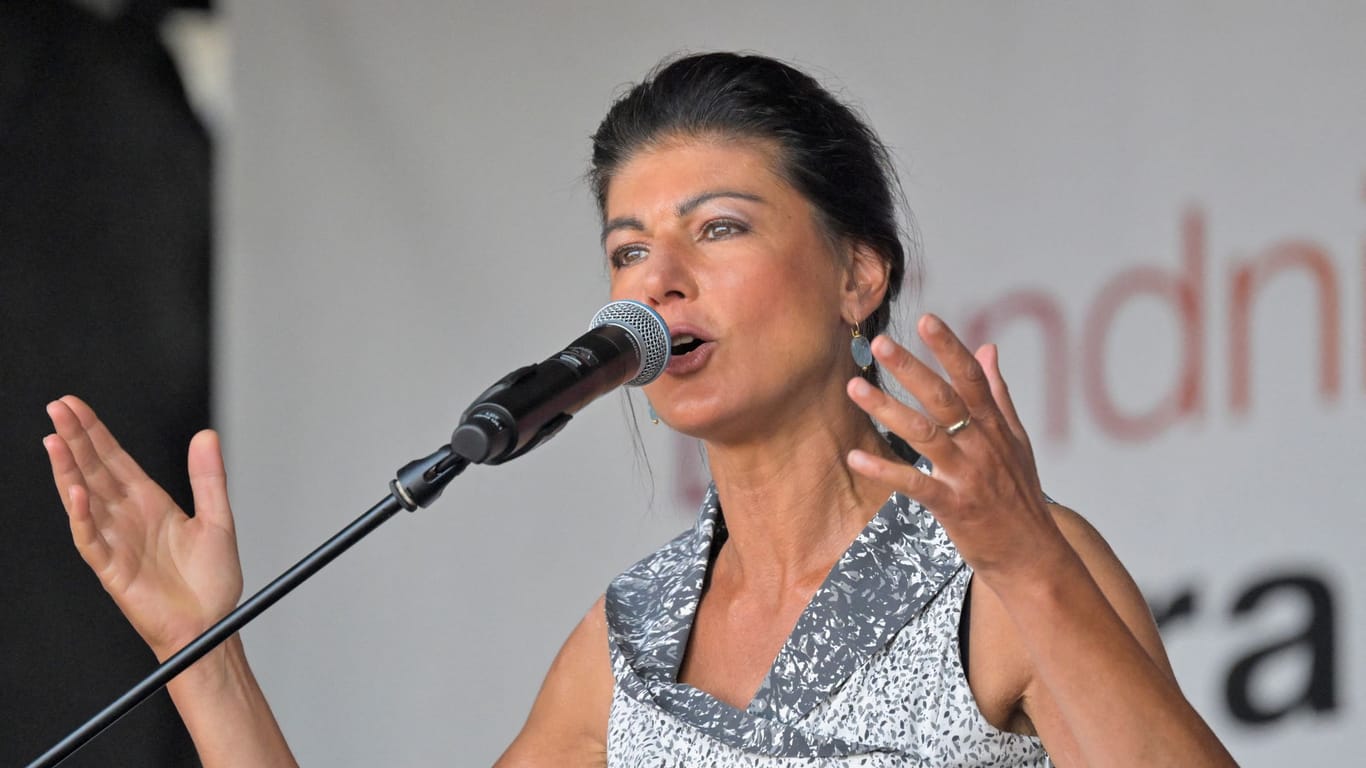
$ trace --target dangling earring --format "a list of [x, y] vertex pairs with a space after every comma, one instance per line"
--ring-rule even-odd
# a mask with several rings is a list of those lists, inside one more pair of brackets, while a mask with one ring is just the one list
[[659, 417], [652, 403], [647, 400], [647, 409], [648, 417], [653, 425], [659, 425], [660, 421]]
[[862, 335], [857, 325], [852, 327], [852, 337], [850, 347], [852, 357], [863, 373], [867, 373], [874, 361], [869, 340]]

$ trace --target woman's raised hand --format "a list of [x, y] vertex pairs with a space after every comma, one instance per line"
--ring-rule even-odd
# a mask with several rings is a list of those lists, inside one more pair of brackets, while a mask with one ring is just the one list
[[1064, 557], [1071, 549], [1046, 507], [1029, 439], [1016, 412], [998, 366], [996, 347], [987, 345], [972, 354], [940, 318], [926, 314], [918, 324], [919, 334], [946, 372], [948, 380], [885, 335], [872, 341], [872, 350], [883, 371], [892, 376], [925, 408], [923, 413], [899, 401], [859, 377], [849, 382], [849, 395], [864, 410], [930, 460], [934, 469], [929, 476], [910, 466], [854, 450], [848, 460], [852, 469], [892, 486], [927, 506], [936, 516], [967, 562], [986, 577], [1021, 575], [1051, 555]]
[[47, 411], [57, 432], [43, 440], [77, 549], [127, 618], [162, 661], [232, 610], [242, 593], [242, 576], [219, 439], [213, 431], [201, 431], [190, 443], [188, 465], [195, 507], [195, 517], [188, 516], [160, 486], [150, 479], [117, 441], [88, 405], [71, 395], [49, 404]]

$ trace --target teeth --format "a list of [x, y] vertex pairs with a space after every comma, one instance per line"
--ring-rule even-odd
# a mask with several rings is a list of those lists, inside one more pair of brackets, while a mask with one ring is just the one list
[[675, 346], [685, 344], [694, 341], [696, 337], [685, 334], [677, 336], [672, 339], [672, 344]]

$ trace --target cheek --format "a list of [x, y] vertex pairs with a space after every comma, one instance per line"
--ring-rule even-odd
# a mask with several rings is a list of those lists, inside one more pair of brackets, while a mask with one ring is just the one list
[[807, 318], [806, 322], [824, 322], [840, 313], [840, 295], [837, 289], [837, 278], [826, 263], [815, 259], [799, 257], [780, 261], [745, 277], [744, 285], [737, 288], [745, 294], [743, 302], [756, 312], [782, 315], [789, 318]]
[[826, 263], [819, 263], [812, 259], [795, 259], [777, 273], [770, 272], [758, 282], [759, 286], [749, 298], [745, 305], [759, 317], [758, 321], [769, 330], [766, 336], [775, 354], [797, 365], [818, 364], [828, 365], [829, 349], [841, 342], [841, 295], [836, 284], [837, 278]]

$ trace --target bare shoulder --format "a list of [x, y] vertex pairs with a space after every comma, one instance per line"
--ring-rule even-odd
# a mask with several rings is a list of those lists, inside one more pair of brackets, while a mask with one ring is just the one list
[[1054, 504], [1049, 506], [1058, 527], [1084, 564], [1108, 601], [1160, 669], [1175, 678], [1150, 609], [1137, 584], [1099, 531], [1079, 513], [1065, 506]]
[[[980, 710], [989, 722], [1002, 730], [1033, 735], [1038, 733], [1039, 720], [1057, 717], [1053, 703], [1039, 685], [1023, 637], [996, 593], [983, 580], [974, 578], [971, 585], [971, 609], [968, 640], [969, 683]], [[1136, 584], [1099, 531], [1082, 516], [1070, 508], [1052, 503], [1049, 508], [1057, 526], [1083, 563], [1109, 604], [1159, 668], [1169, 676], [1173, 674], [1161, 640], [1147, 604]]]
[[614, 683], [609, 657], [604, 599], [600, 596], [571, 633], [552, 663], [523, 728], [496, 764], [500, 768], [527, 766], [602, 766], [606, 764], [606, 734]]

